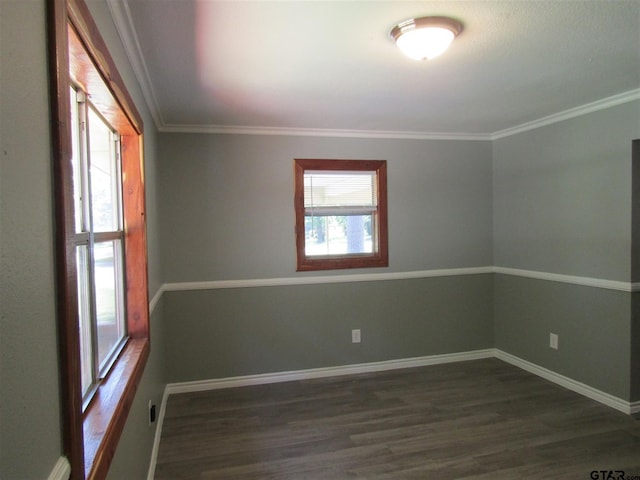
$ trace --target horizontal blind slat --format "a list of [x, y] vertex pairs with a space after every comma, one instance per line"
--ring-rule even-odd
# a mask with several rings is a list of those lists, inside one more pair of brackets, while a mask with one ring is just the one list
[[376, 208], [371, 206], [331, 206], [315, 207], [305, 207], [305, 216], [334, 216], [357, 215], [370, 215], [376, 213]]
[[327, 172], [307, 172], [304, 176], [304, 207], [351, 206], [376, 206], [375, 172], [341, 172], [337, 173]]

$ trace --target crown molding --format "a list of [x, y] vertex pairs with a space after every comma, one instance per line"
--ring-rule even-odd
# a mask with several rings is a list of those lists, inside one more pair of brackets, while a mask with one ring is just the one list
[[139, 42], [138, 37], [130, 12], [128, 0], [106, 0], [117, 30], [156, 127], [158, 131], [170, 133], [236, 134], [245, 135], [263, 135], [354, 138], [425, 140], [492, 141], [611, 107], [640, 99], [640, 88], [635, 89], [550, 115], [542, 118], [491, 133], [437, 132], [403, 131], [390, 131], [343, 129], [297, 128], [230, 125], [187, 125], [165, 124]]
[[149, 111], [156, 127], [159, 131], [164, 124], [159, 105], [144, 58], [138, 38], [137, 32], [134, 25], [127, 0], [107, 0], [111, 15], [132, 68], [141, 90]]
[[378, 130], [334, 129], [277, 127], [243, 126], [211, 125], [165, 125], [158, 129], [162, 132], [175, 133], [235, 134], [240, 135], [259, 135], [292, 136], [353, 138], [390, 139], [429, 140], [487, 141], [491, 141], [491, 135], [487, 134], [443, 132], [386, 131]]
[[640, 88], [639, 88], [601, 99], [578, 107], [576, 107], [529, 122], [505, 129], [494, 133], [490, 135], [491, 140], [496, 140], [552, 124], [594, 112], [640, 99]]
[[289, 128], [213, 125], [163, 125], [158, 128], [160, 132], [181, 133], [266, 135], [332, 137], [361, 138], [394, 139], [431, 140], [488, 141], [500, 139], [598, 111], [634, 101], [640, 100], [640, 88], [638, 88], [547, 116], [536, 120], [491, 133], [422, 132], [412, 131], [387, 131], [365, 130], [297, 128]]

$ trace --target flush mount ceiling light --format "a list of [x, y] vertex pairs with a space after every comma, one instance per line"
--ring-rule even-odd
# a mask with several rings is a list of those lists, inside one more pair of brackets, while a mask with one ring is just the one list
[[453, 40], [462, 30], [462, 24], [459, 22], [450, 18], [434, 16], [435, 17], [423, 17], [407, 20], [400, 23], [391, 30], [390, 34], [393, 39], [402, 52], [409, 57], [417, 60], [432, 59], [443, 53], [449, 46]]

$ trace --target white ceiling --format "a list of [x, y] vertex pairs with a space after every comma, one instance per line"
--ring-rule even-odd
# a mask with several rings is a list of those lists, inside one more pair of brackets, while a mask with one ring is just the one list
[[[372, 135], [376, 136], [488, 138], [546, 117], [640, 98], [640, 0], [420, 1], [327, 1], [109, 0], [113, 17], [157, 125], [161, 131], [201, 131]], [[445, 54], [434, 60], [416, 62], [403, 56], [388, 35], [394, 24], [407, 18], [440, 14], [461, 20], [465, 28]]]

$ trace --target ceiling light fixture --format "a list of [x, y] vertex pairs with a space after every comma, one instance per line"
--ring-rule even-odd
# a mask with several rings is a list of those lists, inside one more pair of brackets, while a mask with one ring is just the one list
[[402, 52], [409, 57], [417, 60], [432, 59], [440, 55], [447, 49], [455, 37], [462, 31], [463, 27], [461, 23], [450, 18], [435, 16], [433, 17], [423, 17], [407, 20], [400, 23], [391, 30], [390, 34], [393, 39]]

